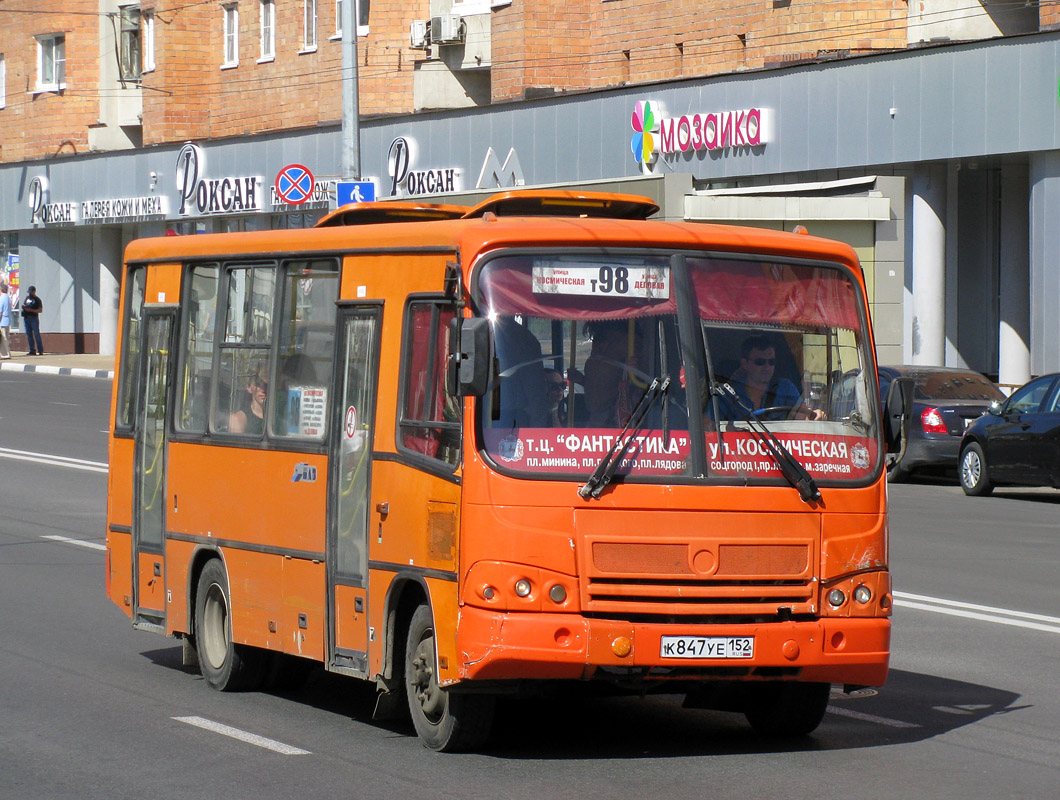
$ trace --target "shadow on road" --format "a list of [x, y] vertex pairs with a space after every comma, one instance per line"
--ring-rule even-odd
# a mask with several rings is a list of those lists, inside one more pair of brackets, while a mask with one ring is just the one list
[[1054, 489], [1021, 489], [1015, 488], [1004, 487], [995, 489], [992, 495], [993, 498], [1001, 498], [1024, 501], [1036, 502], [1046, 504], [1060, 504], [1060, 493]]
[[[482, 751], [490, 756], [508, 759], [566, 759], [649, 758], [779, 752], [834, 751], [910, 743], [926, 740], [999, 714], [1015, 713], [1029, 706], [1018, 705], [1019, 693], [923, 674], [892, 670], [887, 685], [870, 697], [853, 697], [834, 692], [826, 716], [814, 735], [791, 741], [770, 740], [753, 733], [741, 714], [682, 708], [682, 695], [602, 696], [584, 684], [554, 686], [547, 696], [500, 699], [491, 743]], [[362, 723], [413, 737], [412, 725], [404, 720], [374, 721], [375, 693], [373, 685], [316, 669], [300, 689], [272, 694]], [[156, 665], [197, 677], [197, 669], [182, 666], [180, 647], [142, 653]]]

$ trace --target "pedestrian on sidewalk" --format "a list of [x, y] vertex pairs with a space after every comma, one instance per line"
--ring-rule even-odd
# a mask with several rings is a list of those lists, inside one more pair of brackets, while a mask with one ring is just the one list
[[0, 359], [6, 360], [11, 358], [9, 343], [9, 332], [11, 321], [11, 302], [7, 283], [0, 283]]
[[29, 355], [43, 355], [43, 345], [40, 333], [39, 322], [39, 315], [43, 309], [43, 302], [36, 294], [36, 286], [29, 286], [27, 296], [21, 303], [22, 316], [27, 340]]

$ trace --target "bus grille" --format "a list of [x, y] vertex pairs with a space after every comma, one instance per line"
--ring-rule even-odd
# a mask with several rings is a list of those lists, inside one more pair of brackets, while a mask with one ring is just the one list
[[705, 548], [687, 543], [641, 543], [598, 541], [590, 543], [591, 559], [583, 590], [583, 609], [586, 613], [609, 615], [655, 615], [739, 618], [770, 616], [784, 608], [794, 615], [810, 614], [815, 611], [818, 586], [811, 563], [812, 546], [809, 542], [740, 544], [721, 543]]

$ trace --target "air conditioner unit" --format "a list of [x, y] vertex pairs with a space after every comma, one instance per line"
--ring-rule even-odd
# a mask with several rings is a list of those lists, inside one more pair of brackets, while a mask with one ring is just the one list
[[409, 33], [410, 45], [412, 48], [425, 49], [430, 45], [428, 34], [429, 24], [429, 20], [415, 20], [410, 23], [410, 29]]
[[462, 42], [464, 38], [464, 27], [462, 17], [457, 14], [445, 14], [438, 16], [432, 16], [430, 23], [430, 40], [432, 44], [450, 44]]

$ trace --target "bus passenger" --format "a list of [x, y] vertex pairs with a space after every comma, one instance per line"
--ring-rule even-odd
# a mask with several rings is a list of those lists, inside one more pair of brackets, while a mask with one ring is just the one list
[[258, 362], [252, 370], [246, 387], [247, 395], [242, 408], [230, 415], [229, 424], [229, 431], [233, 433], [241, 433], [259, 435], [264, 431], [264, 422], [265, 406], [269, 383], [266, 362]]
[[500, 415], [495, 424], [504, 428], [525, 427], [543, 427], [547, 424], [548, 396], [540, 342], [527, 327], [519, 323], [512, 317], [499, 317], [494, 326], [495, 344], [500, 373]]
[[[801, 419], [821, 420], [825, 417], [824, 410], [812, 408], [801, 401], [801, 392], [788, 378], [775, 378], [776, 352], [775, 347], [769, 336], [758, 334], [745, 339], [741, 347], [740, 366], [728, 381], [742, 402], [756, 413], [773, 408], [786, 410], [786, 416]], [[722, 418], [727, 420], [742, 419], [746, 412], [725, 395], [721, 395], [719, 404]]]
[[548, 424], [552, 427], [563, 427], [568, 425], [568, 399], [566, 395], [566, 381], [558, 370], [550, 370], [545, 373], [548, 392], [549, 415]]
[[592, 348], [584, 366], [584, 383], [589, 427], [622, 427], [628, 421], [632, 408], [629, 372], [635, 365], [630, 363], [628, 322], [624, 320], [594, 320], [586, 323], [585, 329], [592, 341]]

